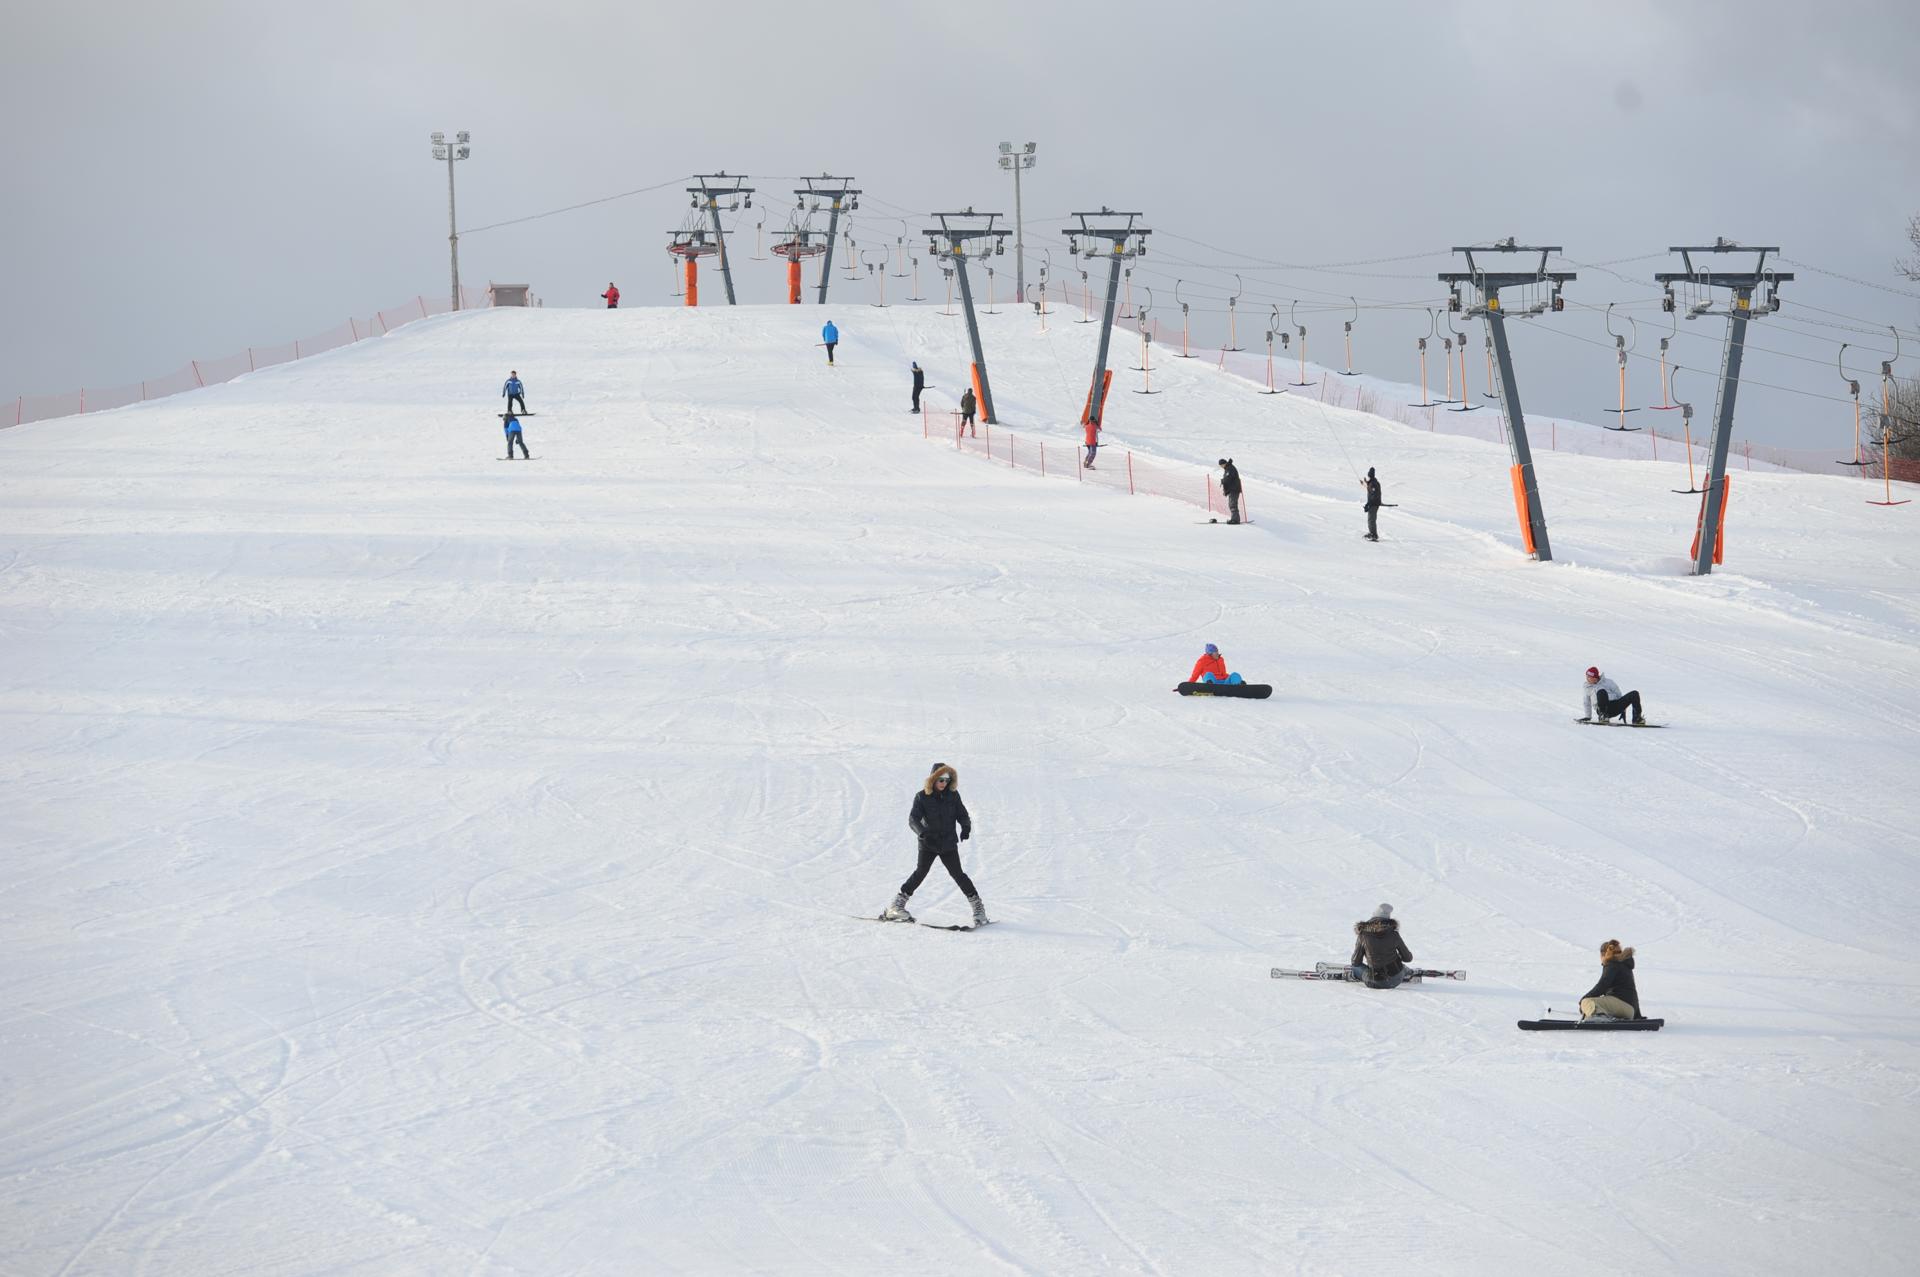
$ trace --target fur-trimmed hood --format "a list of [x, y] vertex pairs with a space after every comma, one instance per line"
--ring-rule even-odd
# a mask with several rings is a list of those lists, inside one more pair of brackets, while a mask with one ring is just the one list
[[1354, 930], [1356, 934], [1361, 936], [1372, 935], [1379, 935], [1398, 932], [1398, 922], [1390, 918], [1383, 919], [1373, 918], [1355, 924]]
[[957, 772], [951, 767], [943, 763], [936, 763], [923, 783], [922, 792], [931, 795], [935, 790], [935, 778], [944, 773], [949, 777], [947, 788], [948, 793], [958, 793], [958, 783]]

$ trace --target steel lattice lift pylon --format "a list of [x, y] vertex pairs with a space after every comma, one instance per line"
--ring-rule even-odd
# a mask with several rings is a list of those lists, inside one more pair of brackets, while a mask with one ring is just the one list
[[[1102, 257], [1109, 261], [1109, 275], [1093, 378], [1080, 421], [1083, 425], [1092, 422], [1098, 429], [1104, 420], [1104, 406], [1111, 375], [1107, 368], [1111, 337], [1122, 272], [1126, 262], [1145, 253], [1144, 238], [1152, 232], [1135, 224], [1141, 212], [1116, 212], [1103, 206], [1097, 213], [1070, 213], [1070, 217], [1079, 219], [1079, 226], [1062, 231], [1069, 239], [1069, 253], [1091, 260]], [[1105, 225], [1090, 224], [1089, 218], [1101, 219]], [[1081, 249], [1081, 239], [1089, 241], [1083, 255]], [[1104, 248], [1094, 241], [1108, 241]]]
[[[1765, 268], [1766, 255], [1780, 251], [1775, 247], [1748, 248], [1721, 237], [1712, 246], [1671, 246], [1669, 251], [1681, 254], [1683, 271], [1655, 273], [1654, 281], [1664, 286], [1662, 309], [1671, 312], [1676, 308], [1672, 285], [1678, 281], [1700, 289], [1724, 288], [1733, 292], [1731, 303], [1725, 311], [1713, 311], [1706, 302], [1688, 307], [1688, 320], [1703, 314], [1725, 314], [1730, 320], [1723, 360], [1706, 485], [1693, 551], [1695, 575], [1709, 575], [1714, 563], [1724, 560], [1723, 534], [1728, 482], [1726, 471], [1747, 323], [1754, 316], [1753, 295], [1764, 283], [1766, 291], [1760, 314], [1778, 311], [1777, 284], [1792, 280], [1795, 276]], [[1723, 271], [1693, 264], [1693, 254], [1755, 253], [1754, 268], [1748, 271]]]
[[[1558, 246], [1519, 246], [1512, 237], [1488, 247], [1455, 247], [1452, 251], [1465, 255], [1466, 271], [1438, 273], [1439, 281], [1453, 286], [1448, 310], [1461, 311], [1458, 284], [1470, 284], [1479, 292], [1479, 301], [1465, 312], [1467, 316], [1484, 318], [1497, 364], [1512, 465], [1510, 473], [1525, 548], [1536, 561], [1551, 561], [1551, 549], [1505, 328], [1506, 311], [1501, 307], [1500, 292], [1505, 287], [1550, 286], [1550, 297], [1519, 313], [1522, 318], [1565, 309], [1560, 288], [1578, 277], [1573, 273], [1547, 270], [1548, 255], [1562, 251]], [[1537, 254], [1535, 268], [1529, 271], [1491, 271], [1475, 261], [1475, 254]]]
[[[994, 227], [998, 213], [980, 214], [969, 208], [958, 212], [931, 214], [941, 225], [922, 231], [928, 236], [929, 254], [944, 265], [950, 264], [958, 281], [969, 334], [973, 359], [971, 373], [982, 421], [988, 424], [999, 424], [995, 411], [967, 269], [969, 241], [986, 240], [985, 248], [976, 255], [982, 258], [1005, 251], [1004, 240], [1012, 231]], [[951, 219], [985, 220], [982, 226], [955, 225]]]

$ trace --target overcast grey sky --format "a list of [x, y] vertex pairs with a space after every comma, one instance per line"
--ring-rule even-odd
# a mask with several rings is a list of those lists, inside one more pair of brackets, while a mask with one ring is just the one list
[[[1136, 3], [565, 3], [76, 3], [14, 10], [0, 104], [10, 197], [0, 207], [12, 287], [0, 333], [0, 395], [53, 393], [167, 374], [188, 361], [291, 340], [447, 285], [445, 170], [428, 157], [429, 131], [470, 129], [475, 153], [460, 166], [460, 223], [471, 228], [720, 168], [753, 176], [771, 226], [792, 206], [784, 174], [850, 173], [867, 193], [853, 233], [868, 244], [921, 228], [915, 209], [1013, 210], [1010, 184], [994, 163], [999, 140], [1040, 143], [1025, 192], [1030, 259], [1061, 240], [1049, 218], [1100, 205], [1142, 210], [1157, 235], [1137, 277], [1167, 312], [1176, 275], [1201, 309], [1218, 307], [1242, 258], [1316, 265], [1414, 254], [1506, 236], [1561, 245], [1575, 262], [1610, 263], [1724, 235], [1897, 292], [1802, 271], [1755, 342], [1749, 377], [1827, 395], [1845, 395], [1831, 359], [1843, 339], [1857, 375], [1876, 370], [1888, 323], [1920, 333], [1920, 287], [1897, 276], [1907, 218], [1920, 208], [1920, 7], [1898, 3]], [[611, 278], [632, 304], [673, 304], [665, 240], [689, 210], [678, 181], [667, 189], [466, 237], [462, 279], [529, 282], [553, 305], [591, 305]], [[1527, 408], [1592, 418], [1615, 395], [1611, 358], [1598, 314], [1573, 308], [1516, 334]], [[1437, 298], [1440, 257], [1326, 271], [1244, 268], [1246, 317], [1288, 297]], [[1841, 442], [1845, 403], [1759, 388], [1741, 394], [1740, 434], [1815, 447]], [[1356, 366], [1410, 379], [1424, 313], [1368, 310], [1356, 329]], [[1654, 299], [1658, 257], [1584, 272], [1567, 294], [1578, 305]], [[735, 248], [743, 301], [781, 298], [782, 264], [750, 262]], [[1682, 324], [1681, 362], [1712, 368], [1725, 322]], [[1313, 354], [1334, 360], [1339, 318], [1321, 315]], [[1658, 402], [1653, 373], [1636, 365], [1634, 400]], [[1642, 348], [1652, 351], [1661, 325], [1640, 309]], [[1879, 337], [1814, 326], [1813, 320], [1880, 330]], [[1682, 389], [1708, 410], [1705, 377]]]

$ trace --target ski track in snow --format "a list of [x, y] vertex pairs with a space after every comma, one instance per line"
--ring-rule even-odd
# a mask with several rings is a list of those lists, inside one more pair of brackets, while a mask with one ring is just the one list
[[[819, 357], [819, 308], [468, 312], [171, 400], [6, 431], [0, 505], [0, 779], [10, 799], [0, 818], [0, 1271], [41, 1274], [774, 1272], [1327, 1273], [1386, 1263], [1421, 1271], [1752, 1272], [1898, 1271], [1919, 1241], [1920, 961], [1915, 960], [1920, 545], [1849, 478], [1735, 472], [1726, 567], [1690, 578], [1684, 464], [1611, 461], [1569, 424], [1537, 462], [1556, 563], [1519, 555], [1504, 447], [1253, 389], [1206, 358], [1156, 366], [1152, 399], [1116, 376], [1104, 457], [1130, 448], [1160, 473], [1236, 457], [1256, 523], [1198, 529], [1190, 507], [1064, 473], [1098, 328], [1010, 309], [982, 319], [1003, 436], [1049, 445], [1047, 477], [955, 451], [944, 418], [964, 380], [964, 330], [934, 306], [845, 311], [838, 368]], [[869, 924], [913, 863], [907, 802], [935, 759], [955, 765], [977, 829], [962, 851], [998, 925], [976, 934]], [[1391, 900], [1418, 960], [1470, 973], [1388, 994], [1266, 976], [1348, 954], [1354, 920]], [[1513, 1021], [1576, 1004], [1610, 935], [1634, 945], [1653, 1035], [1519, 1034]], [[1641, 690], [1667, 733], [1603, 732], [1571, 723], [1588, 663]], [[529, 383], [534, 466], [501, 466], [489, 392], [511, 366]], [[1172, 695], [1205, 641], [1274, 698], [1243, 703]], [[959, 921], [967, 907], [937, 867], [913, 904], [924, 922]], [[1371, 464], [1396, 502], [1366, 544], [1356, 478]], [[905, 413], [908, 359], [930, 369], [926, 422]]]

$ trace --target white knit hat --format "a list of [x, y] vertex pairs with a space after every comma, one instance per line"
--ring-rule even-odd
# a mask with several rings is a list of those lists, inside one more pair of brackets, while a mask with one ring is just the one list
[[1391, 905], [1386, 903], [1382, 903], [1375, 910], [1373, 916], [1374, 920], [1386, 920], [1391, 919], [1393, 910]]

